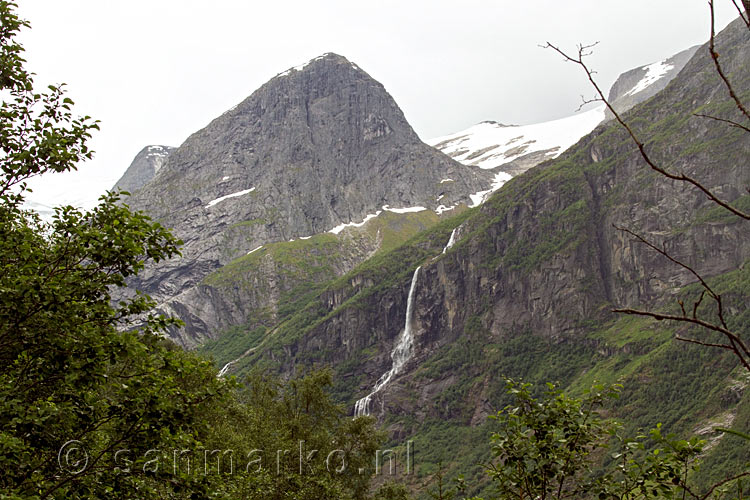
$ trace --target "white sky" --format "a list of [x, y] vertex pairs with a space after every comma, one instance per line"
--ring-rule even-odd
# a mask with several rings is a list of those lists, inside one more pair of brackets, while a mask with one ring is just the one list
[[[78, 112], [100, 119], [102, 129], [89, 144], [98, 152], [95, 160], [81, 167], [80, 175], [37, 181], [33, 200], [50, 203], [90, 198], [92, 190], [111, 187], [140, 149], [149, 144], [178, 146], [192, 133], [249, 95], [276, 74], [328, 51], [344, 55], [386, 86], [422, 139], [453, 133], [486, 119], [523, 125], [568, 116], [578, 107], [581, 94], [592, 95], [580, 70], [539, 45], [547, 40], [572, 50], [577, 42], [600, 42], [591, 61], [603, 86], [607, 89], [621, 72], [668, 57], [683, 49], [705, 41], [709, 33], [707, 3], [703, 0], [513, 0], [316, 1], [136, 0], [121, 2], [94, 0], [22, 0], [18, 12], [33, 25], [22, 34], [29, 69], [37, 73], [37, 84], [66, 82]], [[729, 0], [718, 0], [718, 25], [723, 28], [737, 14]]]

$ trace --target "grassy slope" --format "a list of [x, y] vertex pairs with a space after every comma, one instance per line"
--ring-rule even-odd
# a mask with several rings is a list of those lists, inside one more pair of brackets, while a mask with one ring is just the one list
[[[426, 419], [420, 423], [410, 416], [392, 417], [385, 424], [397, 424], [416, 442], [418, 475], [413, 484], [420, 484], [440, 463], [449, 464], [449, 475], [463, 472], [469, 479], [481, 477], [480, 463], [488, 459], [491, 422], [473, 427], [467, 424], [476, 403], [465, 395], [482, 391], [495, 409], [501, 408], [509, 401], [504, 393], [504, 375], [539, 383], [554, 380], [573, 395], [579, 393], [596, 381], [624, 383], [624, 396], [610, 410], [626, 421], [631, 432], [663, 422], [667, 429], [685, 436], [726, 413], [735, 414], [734, 427], [746, 431], [750, 428], [750, 390], [739, 400], [731, 388], [740, 377], [732, 355], [706, 348], [672, 341], [674, 334], [701, 336], [702, 332], [644, 318], [608, 315], [606, 321], [579, 325], [584, 333], [574, 342], [554, 342], [532, 332], [516, 332], [501, 339], [489, 338], [482, 329], [481, 314], [466, 322], [463, 334], [456, 342], [446, 345], [419, 368], [415, 378], [427, 381], [452, 373], [458, 381], [432, 402]], [[240, 373], [255, 365], [276, 368], [286, 345], [348, 308], [366, 307], [369, 296], [407, 284], [415, 267], [428, 259], [438, 257], [452, 229], [465, 221], [468, 229], [454, 249], [493, 242], [490, 233], [528, 200], [529, 194], [553, 184], [560, 195], [574, 198], [589, 176], [603, 175], [625, 160], [630, 153], [613, 154], [593, 164], [582, 147], [569, 152], [551, 166], [535, 169], [512, 181], [479, 210], [473, 209], [446, 220], [361, 264], [346, 275], [321, 285], [313, 292], [293, 302], [294, 308], [279, 326], [253, 339], [263, 345], [265, 356], [250, 355], [237, 365]], [[644, 104], [638, 112], [656, 117], [649, 121], [631, 113], [631, 125], [649, 139], [649, 150], [681, 162], [711, 158], [714, 163], [741, 164], [747, 159], [742, 148], [734, 148], [740, 132], [716, 128], [701, 141], [695, 141], [683, 131], [690, 128], [693, 112], [708, 112], [722, 117], [730, 108], [723, 101], [696, 108], [686, 100], [667, 112], [657, 113], [658, 98]], [[558, 254], [574, 252], [586, 239], [582, 229], [594, 223], [585, 204], [579, 201], [541, 218], [533, 235], [524, 238], [509, 229], [505, 251], [492, 253], [476, 265], [532, 271]], [[750, 334], [750, 265], [712, 279], [730, 303], [733, 325], [746, 335]], [[715, 478], [747, 459], [747, 452], [730, 437], [725, 437], [708, 453], [704, 479]], [[695, 224], [728, 223], [726, 215], [712, 207], [699, 211], [693, 219], [673, 228], [674, 232], [686, 231]], [[621, 130], [611, 127], [599, 131], [595, 139], [617, 153], [631, 143]], [[348, 380], [336, 386], [336, 397], [350, 404], [359, 381]], [[336, 291], [347, 299], [331, 311], [320, 302], [321, 293]], [[365, 349], [336, 370], [342, 372], [375, 354]], [[616, 186], [602, 206], [616, 206], [620, 195]], [[317, 353], [300, 353], [298, 362], [315, 363]], [[639, 171], [634, 179], [646, 188], [652, 177]], [[737, 200], [738, 205], [747, 208], [749, 196]], [[675, 307], [670, 301], [663, 308]]]
[[[281, 292], [275, 318], [260, 327], [255, 320], [245, 325], [236, 325], [219, 334], [216, 339], [201, 346], [199, 351], [213, 358], [218, 366], [238, 357], [247, 350], [257, 345], [269, 330], [267, 324], [287, 325], [286, 330], [296, 328], [308, 322], [320, 319], [319, 298], [323, 291], [341, 286], [352, 276], [361, 273], [354, 271], [341, 278], [337, 276], [334, 263], [341, 265], [349, 256], [368, 248], [377, 248], [374, 255], [356, 268], [371, 275], [386, 255], [415, 235], [434, 226], [445, 226], [444, 220], [431, 211], [400, 214], [386, 211], [360, 228], [349, 228], [339, 235], [325, 233], [294, 241], [271, 243], [245, 256], [238, 258], [206, 277], [202, 284], [221, 290], [234, 288], [255, 289], [269, 286], [260, 270], [265, 261], [270, 261], [278, 287]], [[254, 311], [253, 320], [270, 313], [265, 310]], [[465, 207], [458, 207], [455, 212], [460, 215], [466, 211]], [[459, 215], [457, 220], [462, 220], [466, 216]], [[271, 290], [261, 290], [267, 293]]]

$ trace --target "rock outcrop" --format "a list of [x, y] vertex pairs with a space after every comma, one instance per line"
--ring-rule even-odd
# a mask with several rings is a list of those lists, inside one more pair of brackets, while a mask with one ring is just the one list
[[175, 148], [169, 146], [151, 145], [143, 148], [136, 156], [121, 178], [120, 178], [112, 189], [119, 189], [133, 193], [151, 181], [165, 163], [168, 156], [173, 152]]
[[[145, 211], [168, 227], [184, 242], [181, 257], [148, 268], [130, 285], [154, 296], [167, 312], [175, 311], [180, 316], [205, 309], [205, 304], [183, 301], [207, 275], [261, 245], [324, 233], [341, 224], [360, 221], [384, 208], [424, 207], [427, 211], [469, 203], [468, 194], [488, 188], [492, 175], [460, 164], [421, 142], [383, 86], [349, 60], [334, 54], [328, 54], [279, 74], [245, 100], [196, 133], [169, 155], [165, 165], [127, 201], [133, 208]], [[176, 333], [176, 341], [189, 346], [216, 332], [208, 325], [197, 330]], [[361, 262], [369, 253], [352, 260]]]
[[[741, 269], [750, 255], [747, 223], [716, 208], [701, 191], [683, 183], [671, 181], [649, 169], [625, 132], [615, 122], [602, 125], [555, 161], [545, 163], [510, 181], [475, 213], [455, 222], [458, 226], [455, 246], [442, 254], [452, 228], [443, 224], [417, 240], [380, 259], [376, 267], [365, 265], [332, 284], [304, 307], [300, 314], [277, 327], [232, 367], [237, 371], [271, 359], [285, 375], [296, 373], [301, 365], [332, 365], [340, 377], [340, 396], [352, 404], [369, 392], [378, 378], [390, 368], [390, 351], [403, 326], [410, 280], [417, 265], [422, 265], [414, 301], [415, 356], [372, 403], [381, 417], [407, 415], [419, 422], [441, 406], [440, 392], [454, 390], [450, 406], [474, 407], [473, 415], [444, 409], [444, 418], [482, 419], [491, 408], [475, 404], [486, 399], [482, 387], [498, 387], [502, 373], [483, 373], [480, 367], [507, 343], [520, 336], [528, 346], [537, 339], [561, 351], [568, 345], [596, 354], [594, 333], [614, 321], [613, 306], [658, 307], [673, 306], [676, 298], [696, 277], [614, 227], [623, 225], [660, 245], [708, 278]], [[633, 109], [629, 116], [636, 133], [649, 138], [649, 155], [666, 168], [693, 176], [729, 202], [747, 205], [750, 174], [746, 166], [750, 151], [750, 134], [717, 121], [694, 116], [696, 108], [729, 120], [736, 111], [706, 52], [700, 51], [686, 65], [678, 78], [660, 94]], [[750, 32], [737, 20], [717, 40], [723, 64], [738, 89], [750, 85]], [[746, 314], [746, 297], [730, 307], [737, 314]], [[464, 384], [471, 382], [478, 385], [469, 392]], [[632, 345], [631, 353], [644, 348]]]
[[[632, 69], [620, 75], [610, 89], [608, 100], [618, 113], [622, 113], [655, 95], [667, 86], [679, 73], [701, 46], [694, 46], [678, 53], [673, 56], [658, 62]], [[615, 117], [608, 109], [605, 116], [607, 121]]]

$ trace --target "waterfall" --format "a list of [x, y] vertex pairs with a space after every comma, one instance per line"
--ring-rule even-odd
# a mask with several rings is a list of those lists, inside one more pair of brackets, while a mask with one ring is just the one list
[[392, 368], [381, 376], [370, 393], [356, 402], [354, 410], [355, 417], [366, 415], [370, 414], [370, 405], [372, 397], [384, 387], [394, 376], [398, 374], [406, 363], [411, 357], [413, 353], [413, 333], [412, 331], [413, 301], [415, 294], [419, 271], [422, 266], [418, 266], [413, 275], [407, 301], [407, 305], [404, 329], [397, 340], [396, 344], [391, 353], [392, 363]]
[[448, 242], [441, 253], [445, 254], [447, 250], [453, 246], [455, 242], [455, 238], [456, 234], [458, 228], [454, 228], [449, 238]]
[[217, 378], [221, 377], [225, 375], [232, 364], [238, 360], [234, 360], [225, 364], [221, 369], [217, 375]]

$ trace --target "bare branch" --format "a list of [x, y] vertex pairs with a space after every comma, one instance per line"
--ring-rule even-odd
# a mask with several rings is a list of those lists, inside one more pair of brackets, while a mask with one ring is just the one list
[[683, 337], [676, 335], [674, 338], [677, 340], [684, 342], [697, 344], [702, 346], [711, 347], [721, 348], [733, 351], [735, 349], [731, 345], [725, 344], [720, 344], [704, 342], [699, 340]]
[[726, 484], [739, 479], [750, 475], [750, 471], [746, 471], [718, 482], [711, 486], [707, 493], [700, 499], [705, 500], [709, 498], [713, 493], [716, 489]]
[[723, 81], [728, 91], [730, 96], [735, 102], [738, 108], [747, 119], [750, 120], [750, 113], [736, 94], [728, 78], [724, 73], [719, 61], [719, 55], [715, 48], [715, 17], [714, 4], [713, 0], [709, 0], [709, 4], [711, 23], [711, 33], [709, 43], [709, 50], [717, 72], [720, 77]]
[[745, 6], [745, 10], [743, 13], [743, 8], [737, 4], [736, 0], [731, 0], [738, 12], [740, 17], [750, 30], [750, 0], [743, 0], [744, 8]]
[[747, 353], [747, 348], [737, 335], [720, 325], [713, 324], [699, 318], [693, 318], [684, 316], [680, 316], [628, 308], [622, 309], [614, 309], [613, 312], [634, 315], [644, 316], [653, 318], [659, 321], [666, 320], [695, 324], [704, 328], [721, 333], [727, 337], [734, 346], [732, 350], [739, 359], [745, 368], [750, 372], [750, 357]]
[[713, 116], [704, 114], [696, 113], [694, 116], [713, 120], [729, 124], [732, 127], [739, 128], [749, 133], [750, 133], [750, 127], [741, 124], [734, 121]]
[[576, 58], [570, 56], [562, 50], [549, 42], [542, 47], [552, 49], [561, 55], [566, 61], [575, 63], [583, 69], [587, 76], [589, 81], [602, 101], [612, 113], [615, 118], [628, 133], [636, 145], [642, 157], [650, 168], [666, 177], [671, 179], [689, 183], [703, 192], [710, 200], [736, 215], [746, 220], [750, 220], [750, 214], [733, 207], [727, 202], [720, 199], [698, 181], [684, 174], [674, 174], [657, 165], [646, 152], [644, 143], [642, 143], [629, 125], [624, 121], [620, 115], [608, 101], [604, 93], [594, 78], [594, 73], [586, 64], [583, 60], [585, 56], [590, 54], [590, 49], [597, 44], [578, 45], [578, 57]]
[[589, 104], [597, 102], [604, 102], [604, 100], [600, 98], [596, 97], [590, 99], [586, 99], [582, 94], [581, 97], [581, 101], [582, 101], [578, 108], [577, 107], [576, 112], [580, 111], [583, 107]]
[[[696, 278], [704, 290], [693, 304], [691, 316], [688, 312], [683, 302], [679, 301], [682, 316], [634, 309], [615, 309], [614, 312], [646, 316], [659, 320], [669, 320], [693, 324], [724, 335], [729, 343], [719, 344], [676, 336], [678, 340], [732, 351], [738, 357], [745, 368], [750, 372], [750, 351], [737, 334], [731, 331], [725, 319], [722, 297], [714, 291], [696, 270], [669, 254], [663, 242], [661, 248], [630, 230], [615, 226], [619, 230], [629, 234], [673, 263], [686, 270]], [[682, 173], [673, 173], [658, 165], [649, 155], [644, 144], [607, 99], [594, 77], [595, 72], [590, 69], [584, 61], [598, 42], [590, 45], [578, 44], [576, 56], [572, 56], [548, 41], [543, 47], [552, 49], [563, 57], [565, 61], [580, 65], [598, 97], [588, 100], [582, 97], [582, 106], [591, 102], [603, 102], [619, 124], [623, 127], [637, 147], [642, 158], [651, 169], [669, 179], [688, 183], [704, 193], [708, 199], [735, 215], [746, 221], [750, 220], [750, 214], [732, 206], [728, 202], [721, 199], [699, 181]], [[711, 36], [709, 42], [709, 50], [717, 71], [729, 93], [742, 114], [750, 120], [750, 114], [738, 97], [720, 65], [715, 47], [715, 24], [713, 0], [709, 0], [711, 19]], [[715, 304], [718, 322], [711, 322], [699, 317], [699, 309], [707, 293]], [[750, 127], [729, 119], [697, 114], [702, 117], [724, 123], [750, 133]], [[747, 9], [750, 0], [741, 0]], [[743, 18], [750, 29], [750, 20]], [[739, 11], [739, 6], [733, 1]]]
[[716, 299], [718, 296], [705, 281], [693, 268], [671, 256], [664, 248], [660, 248], [643, 237], [626, 228], [615, 225], [612, 226], [618, 230], [628, 234], [677, 265], [690, 272], [701, 284], [705, 290], [709, 293], [712, 298]]
[[705, 291], [701, 293], [699, 299], [694, 303], [693, 312], [693, 318], [697, 318], [697, 311], [705, 295]]

